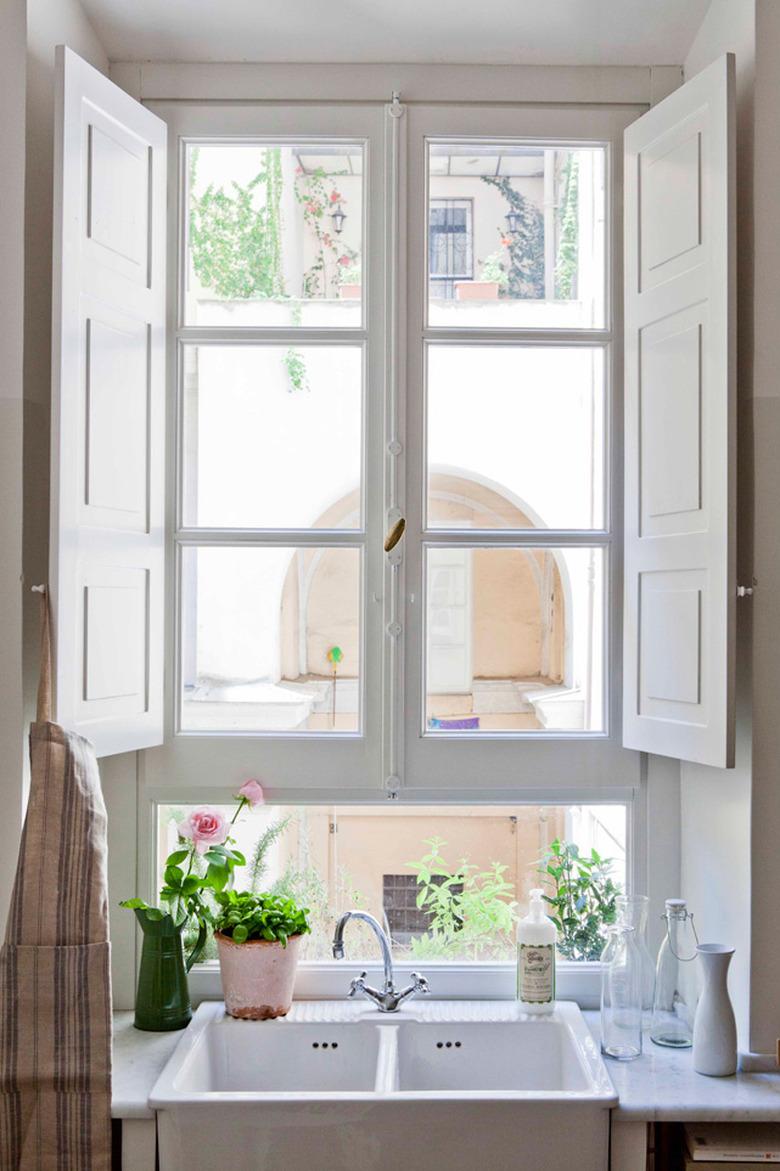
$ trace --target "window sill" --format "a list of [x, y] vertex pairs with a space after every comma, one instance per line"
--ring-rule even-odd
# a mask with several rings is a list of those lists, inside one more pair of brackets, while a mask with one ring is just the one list
[[[428, 978], [434, 999], [514, 999], [516, 992], [516, 968], [512, 963], [461, 963], [423, 962], [416, 964], [406, 962], [395, 964], [396, 982], [402, 986], [409, 981], [411, 971], [421, 969]], [[303, 1000], [340, 999], [346, 997], [350, 979], [360, 970], [367, 972], [369, 982], [376, 983], [383, 977], [380, 963], [355, 960], [342, 963], [300, 963], [296, 977], [295, 998]], [[575, 1001], [584, 1009], [597, 1008], [599, 1003], [601, 965], [597, 962], [578, 963], [563, 961], [557, 964], [557, 999]], [[205, 1000], [222, 998], [219, 965], [215, 962], [195, 966], [188, 977], [191, 996], [194, 1006]]]

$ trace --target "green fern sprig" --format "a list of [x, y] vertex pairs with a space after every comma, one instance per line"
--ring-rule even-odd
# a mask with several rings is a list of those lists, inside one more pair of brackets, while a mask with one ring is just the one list
[[256, 893], [268, 867], [267, 855], [271, 847], [282, 836], [290, 821], [290, 814], [278, 821], [274, 822], [265, 829], [258, 839], [253, 850], [248, 869], [251, 891]]

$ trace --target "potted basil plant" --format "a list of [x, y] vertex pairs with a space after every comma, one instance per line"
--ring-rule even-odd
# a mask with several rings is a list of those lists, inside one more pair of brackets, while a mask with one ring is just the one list
[[311, 930], [307, 918], [308, 908], [299, 908], [293, 900], [269, 893], [238, 892], [225, 889], [216, 896], [219, 909], [215, 924], [215, 938], [217, 943], [223, 992], [227, 1012], [232, 1016], [245, 1019], [264, 1020], [286, 1015], [292, 1004], [294, 983], [302, 937]]

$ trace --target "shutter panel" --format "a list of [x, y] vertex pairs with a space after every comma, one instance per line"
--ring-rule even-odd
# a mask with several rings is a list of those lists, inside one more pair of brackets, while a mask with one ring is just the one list
[[55, 133], [52, 446], [50, 580], [55, 636], [55, 718], [64, 726], [90, 738], [101, 756], [162, 743], [163, 702], [165, 295], [164, 281], [166, 149], [166, 125], [66, 47], [57, 49], [58, 98]]
[[732, 767], [734, 746], [735, 468], [735, 120], [733, 55], [718, 60], [631, 125], [625, 133], [626, 502], [623, 730], [625, 746], [715, 766]]

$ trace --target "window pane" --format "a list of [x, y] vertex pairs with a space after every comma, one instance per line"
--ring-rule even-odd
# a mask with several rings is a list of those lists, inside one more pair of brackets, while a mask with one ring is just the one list
[[425, 725], [428, 735], [542, 731], [603, 731], [604, 615], [604, 568], [601, 548], [532, 548], [428, 547], [426, 552], [427, 608]]
[[362, 349], [356, 346], [301, 346], [195, 345], [183, 348], [183, 378], [184, 524], [211, 527], [279, 528], [359, 528], [361, 523]]
[[[608, 880], [625, 890], [626, 872], [626, 805], [546, 806], [517, 805], [472, 807], [430, 806], [384, 809], [367, 806], [264, 806], [241, 814], [232, 832], [249, 865], [236, 871], [235, 888], [286, 893], [310, 909], [311, 934], [303, 940], [303, 958], [312, 961], [329, 961], [336, 919], [346, 910], [361, 909], [372, 913], [389, 931], [396, 960], [413, 962], [515, 960], [515, 919], [525, 913], [530, 889], [540, 884], [552, 896], [551, 876], [539, 873], [540, 862], [555, 840], [576, 845], [585, 857], [594, 849], [606, 863], [597, 872], [600, 893]], [[574, 914], [592, 915], [596, 930], [577, 941], [575, 923], [559, 941], [559, 953], [570, 960], [598, 959], [605, 940], [612, 895], [601, 906], [592, 898]], [[365, 925], [353, 920], [345, 932], [346, 959], [340, 963], [346, 987], [358, 964], [380, 959], [376, 939]], [[161, 806], [158, 812], [157, 873], [161, 881], [165, 858], [177, 845], [177, 826], [193, 806]], [[418, 895], [440, 890], [443, 880], [461, 875], [437, 910], [427, 902], [418, 907]], [[418, 866], [430, 854], [431, 883], [425, 883]], [[236, 806], [218, 806], [229, 821]], [[211, 940], [205, 959], [216, 959], [216, 950]], [[265, 835], [267, 847], [258, 854], [257, 847]]]
[[591, 529], [604, 527], [604, 358], [602, 349], [586, 347], [435, 345], [428, 350], [428, 528], [540, 528]]
[[355, 143], [266, 144], [255, 142], [190, 145], [187, 149], [188, 183], [188, 234], [184, 318], [187, 325], [222, 326], [359, 326], [361, 322], [363, 233], [363, 146]]
[[357, 548], [186, 547], [182, 552], [182, 730], [189, 731], [357, 732], [360, 726], [360, 667], [361, 553]]
[[429, 191], [428, 235], [429, 323], [433, 326], [507, 328], [602, 328], [605, 320], [605, 148], [564, 148], [525, 143], [483, 142], [430, 142], [428, 147]]

